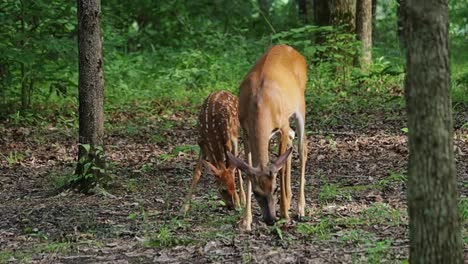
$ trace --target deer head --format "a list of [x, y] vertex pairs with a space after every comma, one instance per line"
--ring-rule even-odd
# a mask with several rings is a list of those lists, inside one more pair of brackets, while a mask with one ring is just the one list
[[210, 162], [204, 161], [205, 166], [209, 168], [216, 178], [217, 180], [217, 184], [218, 190], [220, 194], [228, 209], [233, 209], [236, 205], [235, 196], [236, 198], [235, 174], [235, 167], [231, 166], [227, 168], [222, 163], [219, 169]]
[[264, 169], [261, 169], [257, 167], [253, 167], [249, 165], [244, 161], [236, 157], [229, 152], [228, 151], [228, 156], [233, 165], [248, 175], [252, 184], [253, 193], [260, 206], [264, 220], [269, 225], [273, 225], [276, 220], [276, 197], [275, 193], [276, 189], [276, 177], [278, 172], [284, 165], [293, 148], [289, 148], [286, 152], [279, 156], [277, 160]]

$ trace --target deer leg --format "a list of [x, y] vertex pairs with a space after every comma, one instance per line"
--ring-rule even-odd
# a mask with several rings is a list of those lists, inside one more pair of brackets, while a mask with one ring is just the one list
[[246, 231], [251, 231], [252, 218], [251, 207], [251, 197], [252, 189], [251, 182], [249, 177], [247, 177], [246, 180], [246, 186], [247, 186], [245, 210], [244, 217], [243, 219], [241, 228], [245, 230]]
[[[246, 202], [244, 187], [241, 170], [239, 168], [237, 171], [239, 186], [239, 190], [240, 202], [242, 206], [245, 206]], [[238, 143], [237, 139], [233, 140], [232, 139], [232, 143], [234, 151], [234, 154], [237, 158], [238, 154]]]
[[[291, 175], [288, 172], [288, 164], [284, 164], [286, 165], [280, 170], [280, 189], [281, 193], [280, 204], [280, 212], [281, 218], [288, 220], [289, 220], [289, 213], [290, 205], [288, 197], [287, 183], [288, 181], [287, 177]], [[283, 154], [287, 150], [288, 144], [288, 132], [283, 129], [281, 132], [280, 136], [279, 149], [279, 155]], [[288, 162], [286, 163], [289, 163], [290, 158], [288, 158]]]
[[[291, 154], [288, 158], [286, 165], [286, 174], [287, 172], [286, 179], [286, 185], [287, 197], [289, 205], [288, 209], [290, 206], [292, 197], [291, 180], [292, 157], [292, 155]], [[289, 129], [288, 138], [288, 143], [287, 148], [293, 147], [292, 146], [293, 140], [295, 136], [295, 134], [293, 130], [291, 129]]]
[[189, 209], [192, 196], [200, 179], [201, 175], [202, 163], [204, 157], [201, 153], [193, 174], [191, 186], [185, 198], [183, 206], [181, 212], [185, 215]]
[[298, 132], [298, 145], [300, 157], [301, 174], [300, 179], [300, 191], [298, 199], [298, 218], [300, 219], [305, 216], [305, 180], [305, 173], [307, 157], [307, 140], [305, 135], [304, 114], [297, 117], [297, 122]]
[[[241, 228], [247, 231], [251, 231], [252, 218], [251, 205], [252, 187], [249, 175], [247, 175], [246, 180], [247, 189], [246, 196], [246, 205], [245, 210], [244, 217]], [[249, 146], [247, 140], [247, 135], [248, 134], [244, 133], [244, 138], [245, 152], [247, 156], [249, 166], [252, 166], [252, 158]]]

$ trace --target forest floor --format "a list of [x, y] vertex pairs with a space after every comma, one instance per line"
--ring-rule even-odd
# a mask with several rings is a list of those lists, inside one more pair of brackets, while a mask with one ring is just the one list
[[[306, 220], [299, 222], [293, 219], [288, 222], [281, 221], [271, 228], [262, 223], [257, 202], [253, 200], [253, 223], [251, 233], [240, 232], [238, 225], [242, 213], [225, 209], [220, 201], [212, 176], [207, 174], [202, 178], [193, 199], [192, 208], [185, 217], [179, 213], [197, 159], [195, 114], [161, 111], [152, 114], [142, 110], [130, 114], [110, 113], [106, 122], [106, 150], [113, 181], [107, 191], [97, 190], [95, 194], [85, 195], [72, 192], [58, 192], [57, 188], [73, 173], [77, 148], [76, 123], [63, 118], [41, 121], [26, 126], [4, 121], [0, 125], [0, 263], [263, 263], [405, 263], [408, 256], [408, 219], [405, 197], [406, 170], [408, 154], [404, 112], [400, 111], [376, 111], [336, 115], [336, 124], [321, 124], [317, 121], [309, 121], [308, 150], [306, 197]], [[461, 210], [468, 210], [468, 131], [460, 127], [467, 122], [467, 109], [458, 112], [456, 117], [455, 148], [457, 162], [458, 188], [463, 201]], [[291, 213], [295, 214], [298, 179], [297, 150], [293, 157], [293, 203]], [[465, 215], [463, 232], [465, 260], [468, 260], [468, 229]]]

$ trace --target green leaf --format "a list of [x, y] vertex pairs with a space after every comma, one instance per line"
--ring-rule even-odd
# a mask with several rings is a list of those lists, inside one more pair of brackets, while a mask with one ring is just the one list
[[87, 156], [89, 154], [91, 146], [89, 145], [91, 144], [80, 144], [82, 143], [78, 144], [84, 148], [86, 152], [85, 152]]
[[406, 127], [402, 128], [401, 131], [405, 132], [403, 133], [408, 133], [409, 131], [410, 130]]
[[135, 220], [137, 218], [138, 214], [134, 212], [135, 213], [132, 213], [126, 218], [130, 220]]
[[278, 237], [282, 240], [283, 240], [283, 234], [281, 229], [277, 226], [275, 226], [273, 230], [275, 234], [279, 236]]
[[83, 173], [81, 174], [86, 175], [88, 171], [92, 164], [90, 161], [89, 163], [85, 163], [83, 166]]

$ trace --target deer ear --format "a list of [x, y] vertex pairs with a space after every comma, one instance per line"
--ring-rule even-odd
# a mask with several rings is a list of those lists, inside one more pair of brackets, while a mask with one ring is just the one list
[[276, 172], [280, 170], [285, 164], [289, 156], [292, 152], [293, 147], [290, 147], [286, 152], [279, 156], [277, 160], [274, 162], [273, 166], [273, 170]]
[[211, 163], [207, 161], [203, 160], [204, 165], [209, 168], [216, 177], [220, 177], [221, 173], [222, 172]]
[[229, 159], [235, 167], [236, 167], [248, 175], [254, 175], [256, 174], [256, 170], [244, 161], [234, 156], [231, 152], [227, 151], [227, 154]]

